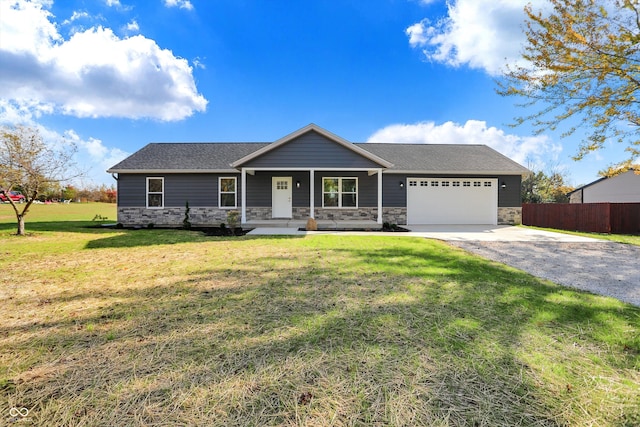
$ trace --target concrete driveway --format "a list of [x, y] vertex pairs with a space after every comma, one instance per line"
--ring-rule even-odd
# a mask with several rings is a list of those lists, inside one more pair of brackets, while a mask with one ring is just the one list
[[424, 237], [449, 241], [487, 241], [510, 242], [597, 242], [601, 240], [579, 236], [534, 229], [504, 225], [419, 225], [417, 226], [407, 226], [411, 231], [408, 233], [403, 233], [398, 235], [411, 235], [419, 237]]

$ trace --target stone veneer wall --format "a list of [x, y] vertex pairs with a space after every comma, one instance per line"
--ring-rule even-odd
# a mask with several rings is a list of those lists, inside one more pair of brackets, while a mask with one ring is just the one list
[[498, 207], [498, 224], [503, 225], [518, 225], [522, 223], [522, 207]]
[[[185, 207], [168, 207], [161, 209], [133, 208], [132, 207], [118, 207], [118, 222], [125, 226], [147, 226], [152, 223], [155, 226], [160, 226], [181, 227], [185, 216]], [[193, 226], [217, 226], [223, 222], [227, 223], [227, 215], [230, 209], [220, 209], [216, 207], [190, 207], [189, 220]]]
[[391, 224], [406, 225], [407, 223], [407, 209], [403, 207], [383, 207], [383, 221]]
[[[337, 209], [315, 208], [315, 220], [333, 220], [338, 221], [377, 220], [377, 208], [373, 207], [363, 207], [356, 209]], [[406, 208], [400, 207], [383, 208], [383, 221], [396, 224], [406, 224]], [[247, 207], [246, 212], [248, 220], [253, 220], [264, 221], [271, 220], [271, 207]], [[292, 211], [292, 219], [297, 220], [307, 220], [310, 216], [310, 209], [307, 207], [294, 207]]]
[[[155, 226], [170, 226], [181, 227], [184, 219], [185, 207], [169, 207], [161, 209], [155, 209], [124, 207], [118, 207], [118, 222], [126, 226], [147, 226], [151, 223]], [[361, 220], [377, 221], [377, 207], [362, 207], [357, 209], [335, 209], [315, 208], [316, 220], [354, 221]], [[229, 210], [215, 207], [190, 207], [190, 221], [193, 226], [217, 226], [222, 222], [226, 223]], [[407, 220], [407, 212], [405, 207], [383, 207], [383, 221], [393, 224], [405, 225]], [[521, 208], [517, 208], [498, 208], [498, 224], [521, 224]], [[246, 211], [248, 220], [271, 220], [271, 207], [248, 207]], [[293, 207], [293, 219], [300, 220], [307, 220], [310, 216], [310, 209], [306, 207]]]

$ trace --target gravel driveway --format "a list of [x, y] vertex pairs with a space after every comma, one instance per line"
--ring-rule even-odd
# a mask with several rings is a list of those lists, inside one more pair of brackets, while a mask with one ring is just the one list
[[450, 244], [487, 258], [525, 271], [531, 274], [563, 285], [617, 298], [640, 307], [640, 247], [612, 242], [523, 242], [513, 241], [509, 242], [491, 241], [450, 241]]

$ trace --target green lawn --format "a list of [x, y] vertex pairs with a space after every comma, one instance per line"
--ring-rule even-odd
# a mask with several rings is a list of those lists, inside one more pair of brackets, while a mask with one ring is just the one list
[[561, 233], [589, 237], [604, 240], [633, 245], [640, 246], [640, 235], [618, 234], [611, 234], [588, 232], [584, 232], [563, 230], [539, 227], [529, 226], [522, 226], [525, 227], [535, 229], [544, 230]]
[[[570, 290], [464, 252], [441, 242], [405, 237], [342, 236], [213, 238], [182, 230], [125, 230], [89, 228], [96, 213], [116, 220], [113, 205], [72, 205], [38, 206], [27, 224], [28, 237], [16, 237], [4, 205], [0, 207], [0, 396], [0, 425], [23, 421], [36, 425], [104, 426], [157, 425], [480, 425], [604, 425], [631, 426], [640, 424], [640, 310], [617, 300]], [[28, 408], [28, 417], [10, 417], [9, 408]]]

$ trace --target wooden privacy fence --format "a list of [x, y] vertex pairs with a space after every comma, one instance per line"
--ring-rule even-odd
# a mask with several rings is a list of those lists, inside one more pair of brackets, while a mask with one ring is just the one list
[[573, 204], [523, 204], [522, 211], [522, 223], [526, 225], [566, 230], [620, 234], [640, 234], [640, 203], [587, 203], [581, 204], [575, 203]]

